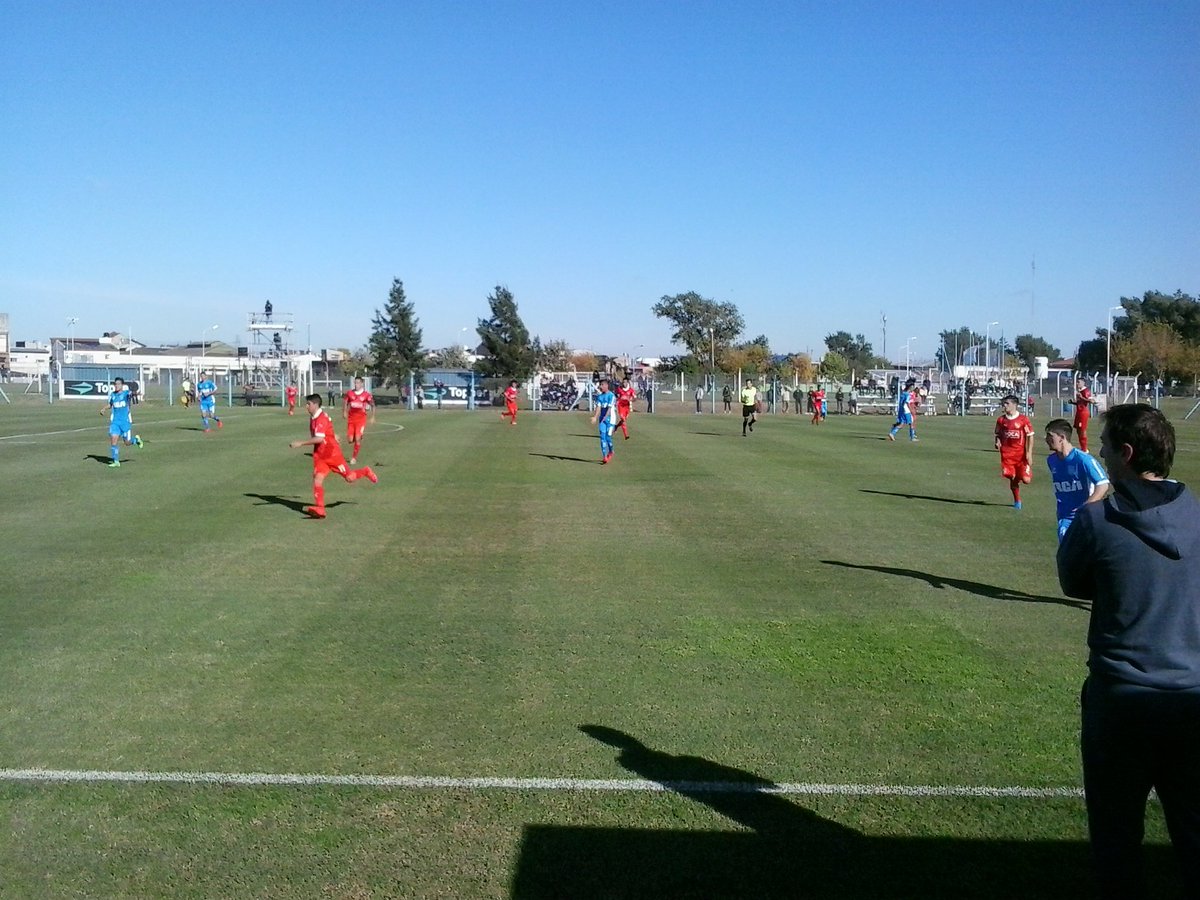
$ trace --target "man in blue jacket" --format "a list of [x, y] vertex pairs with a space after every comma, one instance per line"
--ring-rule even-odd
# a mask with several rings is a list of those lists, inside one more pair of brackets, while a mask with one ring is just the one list
[[1187, 897], [1200, 897], [1200, 502], [1183, 484], [1168, 479], [1175, 452], [1174, 426], [1157, 410], [1143, 403], [1115, 406], [1105, 414], [1100, 448], [1113, 488], [1102, 503], [1083, 505], [1063, 538], [1056, 556], [1060, 583], [1067, 596], [1092, 601], [1088, 634], [1089, 676], [1083, 685], [1081, 743], [1088, 822], [1099, 889], [1104, 897], [1143, 897], [1141, 849], [1146, 802], [1151, 788], [1157, 791], [1182, 870]]

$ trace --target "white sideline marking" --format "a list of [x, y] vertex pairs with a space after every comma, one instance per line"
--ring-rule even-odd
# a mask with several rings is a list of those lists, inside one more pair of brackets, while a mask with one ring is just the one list
[[340, 786], [418, 789], [551, 791], [572, 792], [666, 792], [685, 793], [803, 795], [997, 798], [1083, 798], [1083, 788], [1055, 787], [1051, 788], [960, 786], [724, 782], [720, 781], [654, 781], [639, 779], [601, 779], [332, 775], [313, 774], [62, 770], [32, 768], [28, 769], [0, 769], [0, 781], [88, 783], [173, 783], [242, 786]]

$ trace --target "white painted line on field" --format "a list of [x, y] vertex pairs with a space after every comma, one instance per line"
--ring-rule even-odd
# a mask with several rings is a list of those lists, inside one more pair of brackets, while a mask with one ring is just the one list
[[1060, 787], [1038, 788], [1023, 787], [951, 786], [738, 782], [718, 781], [655, 781], [639, 779], [596, 779], [343, 775], [264, 773], [177, 772], [31, 769], [0, 769], [0, 781], [15, 782], [99, 783], [175, 783], [230, 786], [335, 786], [482, 791], [511, 790], [523, 791], [596, 792], [650, 792], [879, 797], [887, 796], [910, 797], [1018, 798], [1034, 799], [1055, 798], [1083, 798], [1083, 788]]

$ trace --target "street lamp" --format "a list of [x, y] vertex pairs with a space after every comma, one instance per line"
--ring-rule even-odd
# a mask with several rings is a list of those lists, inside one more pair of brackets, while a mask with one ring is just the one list
[[206, 353], [206, 347], [205, 343], [208, 329], [214, 331], [218, 329], [219, 325], [214, 324], [209, 328], [202, 331], [202, 357], [204, 357]]
[[1106, 396], [1110, 393], [1111, 367], [1111, 333], [1113, 325], [1113, 313], [1116, 311], [1122, 311], [1124, 306], [1117, 306], [1108, 308], [1108, 328], [1106, 334], [1106, 365], [1105, 392]]
[[990, 327], [994, 325], [999, 325], [999, 321], [995, 321], [988, 323], [985, 332], [985, 368], [984, 379], [987, 380], [990, 369]]
[[69, 331], [68, 349], [74, 351], [74, 327], [78, 320], [77, 317], [72, 316], [68, 318], [67, 322]]
[[906, 377], [910, 372], [910, 344], [918, 339], [915, 336], [908, 339], [905, 344], [906, 354]]

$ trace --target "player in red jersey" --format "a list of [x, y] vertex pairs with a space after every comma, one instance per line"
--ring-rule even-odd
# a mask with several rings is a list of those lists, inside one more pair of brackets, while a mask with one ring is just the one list
[[630, 439], [627, 426], [628, 418], [632, 411], [632, 403], [636, 396], [636, 392], [630, 383], [629, 379], [625, 377], [617, 389], [616, 394], [617, 399], [616, 406], [618, 418], [618, 424], [626, 440]]
[[365, 389], [363, 377], [356, 377], [353, 382], [354, 386], [351, 390], [346, 391], [343, 398], [343, 411], [347, 429], [347, 439], [353, 446], [351, 464], [356, 464], [360, 450], [367, 423], [367, 411], [371, 412], [371, 424], [375, 424], [375, 407], [373, 395]]
[[1019, 398], [1010, 394], [1002, 399], [1003, 414], [996, 420], [995, 433], [995, 446], [1001, 455], [1001, 475], [1009, 480], [1014, 502], [1014, 509], [1021, 509], [1020, 484], [1030, 484], [1032, 479], [1033, 441], [1034, 429], [1029, 419], [1018, 411]]
[[819, 425], [826, 416], [826, 393], [824, 387], [819, 384], [810, 394], [813, 406], [813, 415], [810, 423]]
[[501, 414], [502, 417], [511, 417], [510, 425], [515, 425], [517, 419], [518, 381], [512, 380], [506, 388], [503, 393], [506, 409]]
[[298, 388], [294, 383], [288, 385], [285, 390], [286, 401], [289, 415], [294, 415], [294, 412], [298, 396]]
[[315, 518], [326, 517], [323, 482], [329, 473], [336, 473], [350, 483], [364, 477], [373, 483], [378, 482], [378, 478], [371, 468], [349, 469], [346, 463], [335, 434], [332, 422], [322, 407], [320, 395], [315, 393], [306, 396], [306, 408], [310, 417], [310, 440], [291, 442], [289, 446], [294, 449], [312, 445], [314, 505], [305, 507], [304, 512]]
[[1084, 452], [1088, 452], [1088, 442], [1086, 430], [1090, 417], [1090, 405], [1093, 401], [1093, 396], [1084, 379], [1081, 377], [1076, 379], [1075, 388], [1075, 393], [1073, 401], [1075, 408], [1073, 426], [1077, 435], [1078, 448]]

